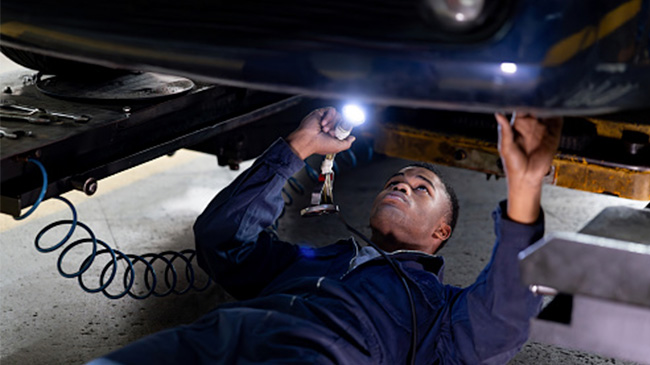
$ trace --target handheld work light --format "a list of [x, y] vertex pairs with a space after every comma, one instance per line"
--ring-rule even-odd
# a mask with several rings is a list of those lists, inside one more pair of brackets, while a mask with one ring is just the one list
[[[327, 214], [335, 213], [339, 211], [339, 207], [333, 203], [333, 185], [334, 177], [333, 166], [335, 154], [328, 154], [322, 162], [319, 180], [323, 183], [316, 188], [312, 194], [311, 205], [300, 212], [303, 217], [317, 216]], [[336, 127], [334, 131], [336, 138], [343, 140], [349, 136], [353, 128], [365, 122], [366, 118], [365, 111], [359, 105], [353, 104], [346, 104], [342, 109], [342, 120]]]

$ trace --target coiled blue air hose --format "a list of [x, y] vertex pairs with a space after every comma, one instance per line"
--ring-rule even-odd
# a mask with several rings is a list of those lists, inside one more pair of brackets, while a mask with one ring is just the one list
[[[105, 242], [97, 238], [91, 228], [79, 220], [76, 209], [70, 201], [63, 197], [53, 197], [67, 204], [72, 214], [72, 219], [55, 221], [46, 226], [36, 235], [34, 243], [36, 250], [42, 253], [52, 252], [64, 246], [70, 239], [78, 228], [84, 230], [89, 237], [76, 240], [65, 247], [58, 257], [57, 264], [57, 269], [60, 275], [66, 278], [77, 278], [80, 288], [89, 293], [95, 293], [102, 292], [108, 299], [118, 299], [128, 295], [135, 299], [145, 299], [151, 296], [161, 297], [173, 294], [182, 294], [190, 290], [203, 291], [209, 287], [212, 281], [208, 278], [204, 286], [197, 286], [192, 260], [197, 255], [193, 249], [187, 249], [179, 252], [171, 251], [166, 251], [159, 254], [149, 253], [142, 255], [125, 254], [113, 248]], [[67, 255], [75, 248], [85, 244], [91, 244], [91, 253], [83, 259], [77, 271], [71, 272], [63, 269], [63, 263]], [[110, 254], [110, 261], [104, 265], [99, 276], [99, 285], [95, 287], [89, 287], [84, 280], [83, 276], [95, 264], [97, 256]], [[42, 173], [43, 183], [41, 191], [35, 203], [25, 214], [14, 219], [21, 220], [32, 214], [38, 207], [44, 198], [48, 183], [47, 173], [42, 163], [33, 159], [28, 159], [28, 162], [35, 164]], [[70, 226], [65, 236], [58, 242], [48, 247], [44, 247], [41, 242], [46, 233], [54, 228], [63, 225]], [[146, 293], [142, 294], [135, 292], [136, 274], [134, 265], [140, 263], [146, 267], [144, 274], [144, 284], [147, 289]], [[119, 260], [127, 263], [122, 279], [121, 290], [118, 294], [113, 294], [108, 291], [117, 276]], [[187, 286], [181, 290], [177, 289], [179, 274], [173, 262], [179, 258], [185, 265], [185, 276], [187, 280]], [[158, 260], [164, 263], [164, 283], [167, 289], [163, 291], [156, 291], [161, 282], [153, 265]], [[98, 245], [104, 248], [98, 251]], [[120, 285], [115, 283], [113, 287]]]
[[30, 158], [27, 162], [32, 162], [38, 166], [42, 174], [44, 182], [38, 197], [36, 201], [32, 207], [23, 215], [13, 218], [16, 220], [22, 220], [26, 218], [31, 215], [42, 201], [45, 195], [47, 188], [47, 174], [43, 165], [38, 161]]

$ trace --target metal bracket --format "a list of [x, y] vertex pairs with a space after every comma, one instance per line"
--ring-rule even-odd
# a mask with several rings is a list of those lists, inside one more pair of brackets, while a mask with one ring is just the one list
[[647, 362], [650, 357], [650, 349], [647, 345], [650, 334], [650, 210], [621, 207], [611, 207], [604, 210], [578, 233], [551, 233], [519, 254], [521, 274], [524, 284], [537, 288], [551, 289], [536, 293], [557, 295], [531, 323], [530, 339], [565, 347], [575, 348], [639, 362]]

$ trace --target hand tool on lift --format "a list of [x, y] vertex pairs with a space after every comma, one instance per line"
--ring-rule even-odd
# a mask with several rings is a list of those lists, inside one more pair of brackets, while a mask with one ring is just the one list
[[70, 120], [76, 123], [87, 123], [91, 118], [85, 115], [78, 115], [56, 112], [48, 111], [42, 108], [18, 104], [8, 100], [0, 100], [0, 118], [5, 119], [17, 120], [35, 124], [51, 124], [56, 122], [60, 122], [66, 119]]
[[8, 128], [0, 127], [0, 138], [4, 138], [17, 139], [24, 136], [31, 136], [33, 135], [32, 131], [28, 130], [18, 129], [12, 129]]
[[[319, 183], [312, 193], [310, 206], [301, 210], [301, 217], [310, 217], [330, 214], [339, 212], [339, 207], [333, 203], [333, 191], [334, 173], [333, 169], [334, 159], [336, 154], [327, 154], [321, 165], [321, 172], [318, 179]], [[365, 113], [359, 106], [350, 104], [345, 106], [342, 111], [343, 119], [337, 126], [334, 132], [336, 137], [340, 140], [347, 138], [350, 134], [353, 128], [365, 122]]]

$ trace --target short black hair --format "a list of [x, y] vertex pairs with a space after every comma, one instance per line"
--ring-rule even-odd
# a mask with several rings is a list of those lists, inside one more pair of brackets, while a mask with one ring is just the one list
[[445, 188], [446, 193], [450, 203], [450, 213], [447, 224], [451, 227], [452, 231], [450, 235], [447, 240], [443, 241], [436, 251], [437, 252], [444, 247], [453, 234], [458, 218], [460, 209], [457, 197], [455, 192], [453, 188], [440, 171], [434, 164], [426, 162], [417, 161], [409, 164], [403, 168], [412, 167], [418, 167], [427, 169], [431, 171], [438, 177]]

